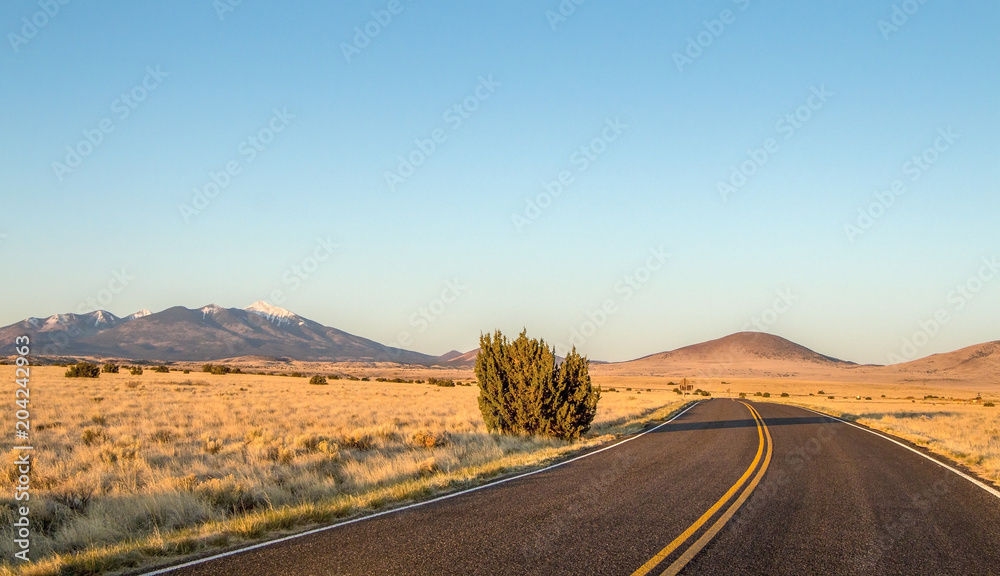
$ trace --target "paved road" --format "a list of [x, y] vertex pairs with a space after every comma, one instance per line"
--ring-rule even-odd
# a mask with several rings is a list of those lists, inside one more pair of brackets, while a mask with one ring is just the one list
[[175, 575], [480, 574], [796, 574], [1000, 574], [1000, 499], [919, 455], [868, 432], [798, 408], [724, 400], [704, 401], [672, 422], [611, 449], [527, 477], [422, 506], [173, 570]]

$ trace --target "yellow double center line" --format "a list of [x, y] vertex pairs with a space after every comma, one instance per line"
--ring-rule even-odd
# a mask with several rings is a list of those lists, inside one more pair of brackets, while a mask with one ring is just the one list
[[760, 482], [770, 463], [773, 451], [771, 438], [768, 428], [755, 408], [743, 402], [751, 412], [757, 425], [759, 445], [756, 457], [743, 475], [710, 509], [666, 547], [631, 575], [644, 576], [650, 573], [662, 562], [682, 546], [721, 510], [747, 482], [764, 457], [763, 463], [756, 474], [740, 495], [716, 522], [677, 558], [660, 576], [675, 576], [711, 541], [746, 501]]

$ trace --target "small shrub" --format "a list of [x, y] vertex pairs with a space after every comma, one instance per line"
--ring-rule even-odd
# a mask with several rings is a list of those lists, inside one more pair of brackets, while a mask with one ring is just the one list
[[208, 435], [202, 437], [203, 443], [203, 448], [206, 453], [211, 454], [217, 454], [221, 451], [225, 444], [220, 440], [212, 437]]
[[754, 395], [756, 397], [762, 397], [763, 395], [763, 393], [759, 392], [755, 392]]
[[137, 387], [138, 387], [139, 383], [140, 382], [134, 381], [129, 381], [124, 385], [128, 388], [133, 389]]
[[765, 392], [761, 395], [766, 398], [770, 398], [771, 396], [772, 395], [768, 392]]
[[202, 366], [202, 371], [216, 375], [223, 375], [231, 373], [233, 371], [229, 366], [219, 365], [209, 363]]
[[134, 376], [141, 375], [143, 374], [143, 368], [140, 366], [132, 366], [130, 369], [130, 374]]
[[835, 396], [828, 396], [828, 399], [831, 400], [835, 399]]
[[111, 373], [118, 374], [120, 369], [119, 365], [112, 363], [107, 363], [103, 365], [102, 370], [103, 373]]
[[293, 372], [289, 375], [292, 377], [305, 377], [305, 374], [295, 371], [297, 372]]
[[413, 445], [418, 447], [431, 448], [447, 445], [448, 443], [448, 437], [446, 433], [435, 433], [427, 431], [418, 431], [412, 436], [411, 440]]
[[427, 379], [427, 384], [433, 385], [441, 387], [455, 387], [456, 385], [454, 381], [450, 379], [438, 379], [433, 377]]
[[183, 369], [183, 374], [190, 374], [190, 370], [185, 369], [184, 371]]
[[315, 375], [309, 380], [309, 384], [314, 385], [328, 385], [327, 377], [322, 375]]
[[823, 395], [827, 394], [822, 390], [819, 390], [818, 393], [819, 395]]
[[81, 441], [86, 445], [92, 445], [101, 442], [106, 439], [105, 433], [102, 429], [94, 427], [85, 427], [81, 434]]
[[170, 371], [169, 367], [168, 367], [164, 365], [158, 365], [154, 370], [154, 372], [159, 373], [169, 373]]
[[739, 398], [743, 399], [747, 398], [747, 393], [743, 392], [740, 392], [739, 394]]
[[70, 378], [98, 378], [101, 372], [100, 368], [97, 366], [88, 362], [80, 362], [65, 372], [65, 377]]
[[781, 393], [781, 397], [783, 398], [787, 398], [791, 396], [790, 395], [789, 393]]
[[993, 402], [986, 402], [982, 405], [985, 407], [995, 407], [995, 403]]
[[366, 451], [372, 448], [374, 442], [372, 436], [362, 431], [356, 430], [341, 437], [339, 444], [346, 448], [362, 451]]

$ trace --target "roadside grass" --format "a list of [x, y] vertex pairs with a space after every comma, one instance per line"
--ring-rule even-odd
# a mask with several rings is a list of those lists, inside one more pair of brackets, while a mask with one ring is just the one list
[[[641, 429], [648, 422], [666, 418], [684, 403], [670, 391], [604, 392], [592, 431], [581, 442], [569, 443], [546, 438], [504, 437], [487, 434], [477, 407], [477, 387], [331, 380], [327, 386], [311, 386], [306, 378], [228, 374], [199, 374], [196, 379], [180, 373], [104, 374], [96, 380], [68, 381], [59, 367], [33, 367], [31, 385], [32, 444], [36, 446], [31, 478], [32, 564], [12, 564], [14, 499], [0, 499], [0, 575], [103, 574], [129, 572], [354, 517], [470, 487], [504, 475], [530, 470]], [[13, 452], [7, 452], [0, 478], [0, 494], [13, 494]], [[1, 413], [0, 426], [13, 427], [12, 413]], [[13, 367], [1, 366], [0, 377], [13, 381]]]

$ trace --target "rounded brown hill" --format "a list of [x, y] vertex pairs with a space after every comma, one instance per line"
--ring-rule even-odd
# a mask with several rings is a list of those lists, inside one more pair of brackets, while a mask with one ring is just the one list
[[952, 352], [936, 354], [903, 364], [894, 365], [887, 368], [896, 371], [930, 374], [946, 373], [956, 377], [977, 377], [995, 380], [995, 375], [1000, 373], [1000, 340], [967, 347]]
[[662, 360], [706, 362], [754, 362], [764, 360], [826, 364], [851, 364], [838, 359], [820, 354], [810, 349], [775, 335], [755, 332], [742, 332], [722, 338], [681, 348], [673, 351], [655, 354], [633, 361], [638, 362]]
[[607, 372], [691, 376], [725, 375], [732, 376], [761, 376], [798, 375], [802, 373], [853, 366], [853, 363], [817, 353], [810, 349], [775, 335], [753, 332], [742, 332], [718, 339], [648, 356], [631, 361], [606, 365]]

